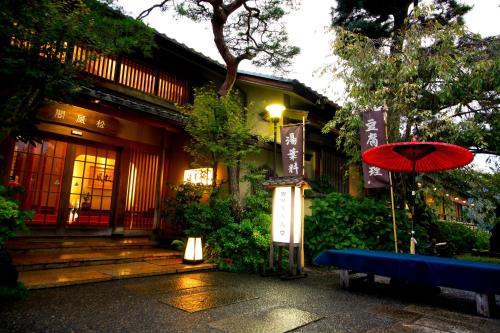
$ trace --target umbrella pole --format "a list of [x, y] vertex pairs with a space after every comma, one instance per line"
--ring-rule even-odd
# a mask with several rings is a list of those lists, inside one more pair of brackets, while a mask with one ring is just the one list
[[415, 247], [417, 243], [417, 242], [414, 236], [415, 236], [414, 226], [415, 218], [416, 193], [416, 176], [415, 178], [416, 161], [412, 161], [412, 189], [411, 193], [412, 199], [412, 218], [411, 231], [410, 248], [410, 252], [411, 254], [415, 254]]
[[[392, 176], [392, 172], [390, 171], [388, 172], [389, 178], [390, 194], [391, 198], [392, 220], [393, 224], [394, 240], [395, 253], [398, 253], [397, 234], [396, 216], [395, 211], [394, 189], [393, 184]], [[387, 120], [387, 109], [388, 111], [387, 105], [385, 99], [384, 101], [384, 105], [383, 109], [384, 115], [384, 124], [386, 140], [386, 143], [388, 143], [389, 137], [388, 133]]]
[[395, 253], [398, 253], [397, 234], [397, 229], [395, 212], [394, 193], [392, 177], [392, 172], [389, 172], [389, 179], [390, 191], [391, 199], [392, 217], [393, 227], [394, 237], [394, 241]]

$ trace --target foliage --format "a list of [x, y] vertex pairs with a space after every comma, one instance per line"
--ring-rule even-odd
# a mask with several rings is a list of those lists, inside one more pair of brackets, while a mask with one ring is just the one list
[[[466, 222], [472, 223], [481, 229], [490, 231], [497, 222], [500, 216], [499, 215], [498, 207], [500, 207], [500, 174], [497, 169], [492, 173], [486, 173], [474, 170], [471, 168], [467, 167], [460, 170], [452, 170], [441, 173], [438, 178], [431, 176], [432, 182], [427, 186], [424, 182], [424, 187], [431, 187], [426, 189], [428, 193], [434, 196], [441, 196], [450, 189], [455, 193], [464, 195], [468, 197], [468, 205], [463, 205], [463, 215]], [[445, 200], [447, 206], [451, 205], [451, 200]], [[443, 188], [442, 184], [446, 184], [447, 188]], [[445, 207], [448, 212], [451, 207]]]
[[[235, 222], [225, 223], [209, 237], [207, 243], [213, 256], [219, 257], [219, 264], [222, 269], [227, 269], [233, 271], [246, 271], [257, 272], [262, 271], [267, 261], [267, 256], [270, 244], [271, 207], [270, 196], [269, 192], [263, 189], [261, 184], [265, 176], [265, 171], [257, 169], [255, 166], [249, 165], [247, 175], [243, 178], [250, 183], [251, 189], [244, 199], [244, 204], [243, 217], [240, 223]], [[227, 263], [223, 258], [230, 258], [231, 263]]]
[[174, 196], [169, 197], [163, 202], [162, 209], [162, 217], [169, 219], [175, 224], [179, 226], [184, 230], [188, 228], [189, 222], [184, 215], [190, 204], [198, 203], [202, 197], [206, 187], [190, 183], [184, 183], [179, 185], [173, 185], [169, 186], [170, 190], [174, 193]]
[[24, 300], [28, 295], [28, 290], [21, 282], [17, 282], [17, 286], [13, 287], [5, 286], [0, 286], [0, 300], [3, 301], [9, 301], [9, 302], [13, 301]]
[[[408, 15], [408, 11], [411, 5], [420, 2], [413, 0], [385, 0], [381, 1], [349, 0], [338, 0], [337, 5], [332, 11], [332, 25], [337, 26], [341, 26], [350, 31], [362, 34], [372, 39], [387, 38], [391, 37], [404, 26], [404, 22]], [[455, 0], [434, 0], [433, 3], [436, 8], [429, 19], [437, 21], [444, 25], [451, 21], [459, 19], [471, 8], [459, 3]]]
[[206, 239], [216, 230], [223, 227], [225, 225], [234, 223], [234, 218], [231, 212], [231, 202], [230, 198], [226, 198], [214, 197], [210, 205], [197, 202], [186, 206], [185, 217], [188, 222], [188, 228], [184, 230], [187, 236], [200, 236]]
[[489, 247], [489, 233], [478, 229], [473, 229], [468, 226], [459, 223], [447, 222], [441, 222], [436, 223], [436, 240], [439, 242], [447, 242], [446, 253], [447, 256], [453, 256], [459, 254], [470, 253], [472, 249], [483, 250], [487, 250]]
[[[178, 14], [189, 18], [196, 22], [203, 21], [211, 21], [215, 45], [226, 66], [226, 75], [224, 81], [217, 90], [216, 97], [226, 97], [230, 94], [236, 81], [238, 66], [242, 60], [251, 60], [258, 66], [267, 65], [277, 70], [282, 70], [290, 64], [292, 58], [300, 52], [298, 47], [288, 45], [288, 36], [285, 28], [281, 21], [289, 8], [294, 8], [296, 0], [234, 0], [230, 1], [192, 0], [184, 0], [177, 3], [169, 0], [163, 0], [145, 10], [137, 18], [142, 19], [149, 15], [155, 8], [165, 11], [173, 3]], [[228, 186], [232, 199], [232, 210], [238, 220], [241, 219], [240, 176], [240, 157], [233, 155], [228, 166]], [[218, 153], [225, 153], [216, 148], [218, 144], [216, 138], [222, 127], [212, 127], [208, 129], [216, 133], [203, 133], [210, 136], [205, 136], [206, 142], [198, 142], [203, 146], [210, 148], [206, 152], [209, 161], [217, 167], [220, 161]], [[244, 156], [246, 148], [241, 145], [241, 136], [229, 142], [228, 148], [234, 152], [241, 151]], [[220, 125], [227, 125], [232, 116], [230, 107], [228, 115], [220, 112], [212, 114], [220, 117], [214, 119]], [[203, 150], [199, 150], [194, 154], [195, 158], [206, 157]], [[191, 126], [195, 133], [199, 131], [204, 124]], [[203, 94], [200, 90], [198, 94]]]
[[96, 0], [68, 0], [56, 1], [48, 0], [30, 1], [0, 0], [0, 53], [2, 64], [0, 68], [0, 83], [2, 87], [0, 96], [3, 119], [0, 129], [0, 139], [10, 134], [29, 140], [36, 137], [34, 112], [47, 99], [67, 101], [77, 92], [82, 80], [77, 74], [82, 64], [69, 59], [71, 48], [76, 44], [108, 54], [117, 54], [141, 51], [150, 52], [153, 44], [153, 31], [145, 25], [108, 8], [104, 3]]
[[[282, 70], [291, 63], [291, 59], [299, 52], [299, 47], [288, 46], [288, 36], [285, 28], [281, 21], [290, 8], [294, 9], [297, 0], [287, 0], [283, 1], [273, 0], [241, 0], [225, 1], [195, 0], [185, 0], [175, 3], [176, 12], [196, 22], [205, 21], [211, 22], [215, 45], [224, 61], [227, 69], [225, 81], [218, 90], [219, 96], [224, 96], [230, 92], [234, 84], [239, 63], [244, 60], [250, 60], [257, 66], [267, 65], [277, 70]], [[142, 12], [137, 18], [144, 19], [153, 9], [158, 8], [165, 12], [173, 2], [169, 0], [163, 0]]]
[[5, 241], [15, 236], [16, 231], [25, 227], [24, 221], [32, 219], [33, 215], [33, 211], [24, 211], [19, 209], [19, 204], [13, 197], [16, 193], [22, 189], [18, 188], [7, 188], [0, 185], [0, 248], [5, 242]]
[[363, 36], [337, 28], [338, 35], [335, 44], [335, 53], [343, 60], [338, 72], [346, 82], [349, 100], [336, 114], [336, 118], [328, 123], [323, 131], [328, 131], [335, 128], [339, 130], [339, 137], [337, 142], [349, 156], [359, 158], [359, 131], [362, 113], [367, 110], [377, 108], [385, 104], [388, 108], [388, 124], [391, 142], [407, 140], [417, 134], [420, 140], [444, 141], [469, 147], [476, 152], [487, 152], [498, 154], [498, 136], [493, 135], [498, 131], [498, 92], [500, 84], [498, 73], [500, 63], [498, 56], [498, 39], [483, 40], [478, 36], [466, 32], [463, 26], [455, 21], [443, 27], [438, 21], [431, 21], [424, 25], [417, 24], [419, 16], [428, 14], [424, 9], [416, 10], [403, 36], [404, 43], [400, 52], [387, 53], [387, 48]]
[[[305, 218], [305, 248], [307, 257], [312, 258], [327, 249], [365, 248], [369, 249], [394, 251], [394, 244], [393, 227], [390, 209], [385, 206], [384, 202], [366, 198], [355, 198], [345, 194], [333, 192], [320, 199], [314, 199], [312, 205], [312, 215]], [[397, 211], [398, 249], [408, 251], [411, 225], [402, 211]], [[424, 248], [427, 241], [422, 226], [415, 226], [416, 234], [422, 236], [418, 246]]]
[[500, 264], [500, 258], [491, 257], [479, 256], [472, 255], [468, 254], [464, 254], [456, 256], [457, 259], [473, 261], [491, 263], [496, 264]]
[[263, 188], [262, 182], [268, 177], [268, 169], [259, 168], [252, 164], [246, 164], [246, 173], [242, 179], [250, 184], [250, 189], [244, 199], [244, 217], [252, 219], [256, 217], [263, 212], [266, 213], [271, 213], [271, 195], [269, 191]]
[[[312, 215], [305, 219], [305, 242], [306, 256], [312, 258], [327, 249], [364, 248], [368, 249], [394, 251], [394, 243], [391, 213], [382, 201], [378, 201], [368, 198], [354, 198], [348, 195], [333, 192], [321, 199], [314, 199], [312, 207]], [[474, 249], [488, 249], [489, 233], [469, 227], [463, 224], [437, 221], [430, 210], [423, 203], [421, 199], [417, 199], [417, 211], [421, 211], [416, 215], [418, 223], [414, 227], [417, 240], [417, 253], [432, 254], [431, 239], [433, 238], [438, 242], [447, 242], [445, 255], [450, 256], [457, 254], [470, 252]], [[404, 211], [397, 211], [396, 216], [398, 240], [398, 250], [408, 253], [411, 224]]]
[[[201, 236], [205, 242], [205, 255], [218, 262], [222, 269], [242, 271], [259, 271], [266, 262], [270, 239], [270, 208], [269, 193], [263, 189], [260, 184], [265, 174], [254, 167], [249, 167], [250, 172], [244, 178], [251, 183], [251, 190], [244, 199], [243, 215], [241, 221], [236, 221], [231, 211], [231, 201], [229, 197], [224, 197], [218, 192], [212, 195], [209, 203], [200, 203], [201, 193], [193, 189], [193, 185], [184, 184], [173, 188], [178, 191], [176, 197], [167, 205], [170, 209], [166, 216], [170, 217], [182, 225], [186, 236]], [[230, 259], [228, 264], [225, 259]]]
[[228, 166], [236, 166], [251, 152], [255, 149], [253, 145], [247, 145], [251, 138], [250, 128], [247, 123], [245, 115], [247, 111], [243, 105], [237, 92], [233, 92], [226, 96], [219, 98], [214, 88], [209, 86], [195, 89], [195, 95], [194, 104], [188, 107], [184, 110], [187, 118], [185, 128], [191, 137], [190, 143], [184, 148], [193, 156], [196, 165], [205, 167], [208, 165], [213, 168], [213, 180], [217, 179], [216, 175], [220, 162]]
[[267, 261], [267, 254], [269, 250], [270, 242], [270, 228], [271, 218], [269, 214], [261, 212], [253, 214], [253, 218], [245, 218], [239, 223], [230, 223], [217, 230], [208, 238], [207, 243], [211, 250], [210, 253], [214, 256], [219, 257], [222, 265], [223, 258], [230, 258], [233, 263], [229, 265], [226, 264], [222, 267], [234, 271], [248, 271], [257, 272], [262, 271]]
[[237, 219], [241, 219], [241, 203], [239, 187], [240, 176], [239, 171], [241, 163], [249, 153], [256, 151], [255, 140], [252, 136], [250, 126], [246, 120], [247, 109], [243, 104], [238, 92], [233, 91], [225, 96], [219, 96], [213, 87], [208, 86], [195, 89], [195, 95], [194, 104], [185, 108], [186, 122], [185, 130], [190, 134], [190, 142], [185, 148], [193, 157], [196, 165], [203, 167], [211, 166], [213, 173], [213, 190], [217, 186], [216, 182], [219, 165], [222, 163], [233, 171], [229, 173], [231, 177], [236, 183], [230, 182], [229, 190], [232, 202], [232, 210]]

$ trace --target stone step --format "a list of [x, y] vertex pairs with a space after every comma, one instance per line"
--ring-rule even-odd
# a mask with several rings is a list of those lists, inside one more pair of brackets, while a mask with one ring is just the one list
[[196, 265], [191, 265], [183, 264], [181, 259], [155, 259], [147, 261], [115, 264], [75, 267], [44, 270], [26, 271], [19, 272], [19, 280], [29, 289], [39, 289], [98, 282], [114, 280], [157, 275], [174, 274], [186, 272], [209, 270], [215, 269], [217, 265], [210, 263], [204, 263]]
[[86, 251], [80, 250], [73, 252], [68, 252], [68, 248], [65, 253], [41, 254], [17, 254], [12, 256], [13, 263], [20, 272], [37, 270], [99, 265], [117, 264], [155, 260], [182, 259], [182, 253], [178, 251], [155, 248], [137, 249], [119, 249], [111, 248], [103, 250], [90, 250]]
[[25, 255], [65, 253], [69, 253], [82, 252], [94, 250], [119, 249], [145, 249], [153, 247], [157, 245], [157, 243], [147, 238], [142, 237], [134, 238], [113, 239], [109, 238], [96, 238], [76, 237], [66, 238], [48, 237], [46, 238], [16, 238], [7, 242], [7, 248], [12, 255]]

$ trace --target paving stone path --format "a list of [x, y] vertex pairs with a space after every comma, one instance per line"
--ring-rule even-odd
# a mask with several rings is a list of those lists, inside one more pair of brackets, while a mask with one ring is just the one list
[[500, 332], [500, 320], [483, 318], [476, 315], [473, 294], [461, 291], [446, 289], [439, 295], [405, 295], [404, 291], [393, 292], [380, 278], [374, 288], [361, 281], [349, 291], [340, 289], [338, 274], [334, 271], [313, 270], [306, 279], [282, 281], [277, 278], [264, 278], [257, 275], [216, 272], [207, 272], [146, 277], [126, 280], [119, 280], [47, 289], [32, 290], [27, 300], [11, 303], [0, 303], [0, 332], [267, 332], [388, 332], [478, 332], [491, 333]]

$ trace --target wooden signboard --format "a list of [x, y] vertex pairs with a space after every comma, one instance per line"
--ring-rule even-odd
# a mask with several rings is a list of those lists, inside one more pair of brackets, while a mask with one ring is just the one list
[[72, 127], [107, 135], [116, 135], [119, 128], [119, 122], [116, 118], [97, 112], [71, 105], [59, 103], [53, 103], [39, 109], [37, 116], [40, 120], [67, 125]]

